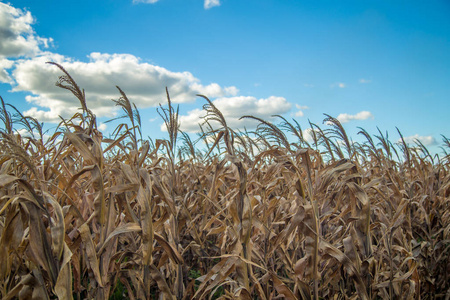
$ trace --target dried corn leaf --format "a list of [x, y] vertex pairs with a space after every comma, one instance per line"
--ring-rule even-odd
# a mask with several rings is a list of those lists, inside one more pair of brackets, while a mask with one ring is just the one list
[[95, 279], [100, 287], [103, 287], [99, 266], [99, 262], [97, 257], [97, 253], [96, 253], [94, 244], [91, 236], [91, 232], [89, 228], [85, 222], [79, 229], [80, 234], [85, 248], [88, 261], [90, 268], [94, 275]]

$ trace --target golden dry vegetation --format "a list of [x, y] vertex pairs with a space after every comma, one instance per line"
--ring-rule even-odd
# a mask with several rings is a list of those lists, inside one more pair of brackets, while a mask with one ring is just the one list
[[[220, 111], [205, 97], [206, 116], [199, 147], [185, 134], [179, 131], [178, 113], [168, 98], [168, 105], [158, 109], [168, 129], [168, 140], [142, 140], [140, 114], [121, 89], [116, 103], [124, 112], [125, 122], [117, 127], [112, 137], [107, 138], [97, 129], [96, 118], [86, 104], [85, 94], [61, 66], [56, 65], [63, 73], [56, 85], [71, 91], [81, 104], [83, 110], [68, 120], [63, 120], [51, 136], [45, 135], [40, 123], [2, 102], [0, 114], [3, 124], [0, 148], [0, 298], [8, 299], [340, 299], [450, 299], [450, 182], [449, 157], [450, 141], [444, 137], [443, 156], [431, 156], [423, 144], [390, 143], [386, 133], [373, 136], [360, 129], [366, 143], [353, 143], [335, 118], [326, 115], [325, 130], [311, 123], [313, 141], [309, 143], [304, 139], [300, 125], [277, 116], [281, 123], [277, 125], [255, 118], [261, 123], [254, 132], [238, 132], [228, 127]], [[16, 128], [26, 128], [28, 133], [20, 135]], [[292, 143], [287, 135], [295, 137]]]

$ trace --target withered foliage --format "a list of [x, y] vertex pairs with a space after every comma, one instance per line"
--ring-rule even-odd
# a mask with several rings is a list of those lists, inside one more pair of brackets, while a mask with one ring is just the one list
[[[61, 66], [63, 73], [57, 85], [70, 91], [81, 103], [82, 111], [68, 120], [63, 120], [52, 136], [47, 136], [37, 120], [24, 116], [1, 101], [0, 182], [0, 298], [9, 299], [281, 299], [450, 299], [450, 208], [449, 141], [444, 137], [444, 155], [432, 157], [424, 145], [419, 142], [413, 148], [406, 143], [392, 144], [381, 131], [373, 137], [361, 128], [365, 143], [355, 143], [350, 140], [339, 121], [327, 115], [325, 120], [328, 130], [310, 123], [314, 138], [311, 144], [304, 140], [300, 125], [280, 117], [284, 123], [278, 125], [250, 116], [261, 122], [255, 132], [237, 132], [229, 128], [221, 112], [205, 96], [207, 116], [201, 130], [204, 147], [197, 147], [186, 133], [179, 134], [178, 110], [173, 107], [167, 91], [168, 105], [159, 109], [171, 138], [153, 142], [142, 140], [140, 114], [119, 87], [120, 98], [114, 102], [122, 108], [127, 121], [118, 126], [112, 138], [107, 138], [97, 129], [96, 118], [88, 107], [84, 92]], [[19, 134], [18, 127], [27, 129], [28, 134]], [[287, 132], [299, 140], [288, 141]]]

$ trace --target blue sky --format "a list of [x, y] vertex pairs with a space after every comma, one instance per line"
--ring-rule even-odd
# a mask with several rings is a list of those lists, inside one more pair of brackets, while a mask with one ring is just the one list
[[[290, 119], [295, 118], [305, 130], [309, 126], [308, 121], [322, 125], [323, 112], [339, 118], [354, 140], [360, 140], [357, 127], [363, 127], [370, 133], [377, 133], [376, 127], [389, 132], [392, 141], [399, 139], [395, 126], [411, 141], [416, 137], [437, 153], [441, 140], [440, 134], [450, 137], [449, 115], [450, 108], [450, 1], [297, 1], [167, 0], [139, 1], [127, 0], [93, 1], [47, 1], [0, 1], [0, 94], [6, 102], [50, 125], [58, 121], [58, 114], [68, 118], [80, 106], [75, 98], [54, 85], [60, 74], [56, 68], [44, 63], [49, 60], [61, 63], [86, 91], [88, 105], [102, 122], [118, 114], [111, 100], [120, 97], [114, 85], [119, 85], [140, 109], [145, 135], [154, 138], [165, 137], [155, 107], [160, 103], [165, 103], [164, 90], [167, 85], [174, 101], [180, 105], [182, 130], [196, 132], [204, 101], [194, 95], [200, 93], [210, 97], [223, 112], [232, 127], [252, 129], [252, 121], [237, 121], [241, 115], [252, 114], [270, 120], [273, 114], [280, 114]], [[101, 125], [105, 132], [113, 130], [112, 125]]]

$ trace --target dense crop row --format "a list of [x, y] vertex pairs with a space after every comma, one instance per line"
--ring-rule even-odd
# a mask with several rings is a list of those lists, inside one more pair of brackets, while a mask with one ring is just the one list
[[[448, 299], [450, 295], [450, 200], [449, 140], [444, 137], [443, 157], [431, 156], [424, 145], [392, 144], [383, 133], [373, 137], [361, 129], [366, 143], [351, 143], [338, 120], [328, 116], [325, 121], [328, 130], [311, 123], [313, 142], [307, 142], [299, 125], [278, 117], [282, 123], [277, 127], [263, 119], [255, 132], [237, 132], [228, 127], [222, 113], [207, 99], [204, 108], [207, 113], [199, 147], [185, 134], [179, 132], [178, 113], [173, 107], [168, 94], [168, 106], [160, 107], [159, 112], [167, 127], [169, 139], [152, 141], [142, 140], [140, 114], [119, 88], [121, 96], [116, 102], [128, 120], [116, 128], [113, 138], [106, 138], [97, 129], [96, 118], [86, 104], [85, 94], [61, 67], [64, 74], [56, 85], [70, 90], [81, 103], [82, 111], [69, 120], [63, 120], [52, 136], [46, 136], [39, 121], [20, 113], [2, 101], [0, 116], [3, 122], [0, 145], [0, 298], [5, 299], [48, 299], [56, 296], [62, 299], [189, 299], [193, 298], [250, 299], [399, 299]], [[27, 134], [18, 134], [17, 128], [27, 128]], [[295, 139], [292, 143], [285, 134], [293, 134]]]

